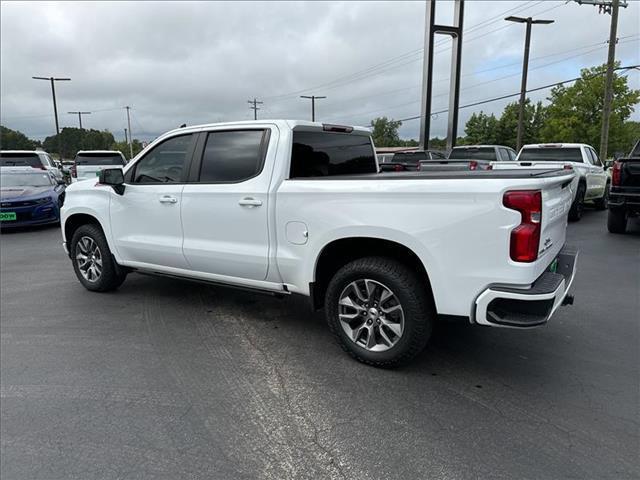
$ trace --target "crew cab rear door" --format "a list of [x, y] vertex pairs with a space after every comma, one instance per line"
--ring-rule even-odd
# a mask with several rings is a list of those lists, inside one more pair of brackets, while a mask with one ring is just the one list
[[183, 251], [192, 271], [250, 280], [263, 280], [267, 277], [269, 252], [269, 188], [279, 131], [275, 126], [266, 124], [262, 126], [253, 124], [236, 128], [222, 127], [201, 132], [191, 168], [189, 181], [185, 186], [182, 195]]

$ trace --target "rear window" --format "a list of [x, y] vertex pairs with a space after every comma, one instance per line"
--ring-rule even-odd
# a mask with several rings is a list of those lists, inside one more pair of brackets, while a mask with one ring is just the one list
[[495, 149], [491, 147], [481, 147], [479, 148], [453, 148], [448, 158], [451, 159], [471, 159], [491, 161], [497, 161]]
[[125, 165], [123, 158], [118, 154], [90, 154], [85, 154], [77, 155], [75, 161], [76, 165], [97, 166], [108, 165], [117, 166], [121, 166]]
[[42, 167], [42, 162], [37, 154], [13, 153], [2, 153], [0, 156], [0, 166], [21, 166]]
[[290, 178], [333, 176], [369, 173], [377, 173], [375, 154], [371, 141], [369, 136], [322, 132], [293, 132], [293, 140]]
[[550, 148], [527, 148], [522, 150], [518, 158], [518, 161], [531, 161], [570, 162], [577, 162], [582, 163], [582, 156], [580, 148], [563, 148], [554, 147]]

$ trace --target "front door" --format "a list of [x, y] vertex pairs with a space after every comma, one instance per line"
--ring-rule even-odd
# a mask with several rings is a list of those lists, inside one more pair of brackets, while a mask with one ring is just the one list
[[162, 142], [141, 157], [125, 174], [125, 188], [123, 196], [111, 191], [110, 217], [112, 232], [116, 249], [125, 264], [141, 266], [155, 266], [185, 269], [189, 267], [182, 251], [183, 233], [181, 219], [182, 194], [186, 178], [186, 167], [193, 153], [195, 136], [191, 134], [172, 137]]
[[265, 126], [261, 128], [247, 128], [235, 130], [216, 130], [203, 133], [204, 146], [194, 159], [190, 182], [185, 185], [182, 197], [182, 223], [184, 231], [183, 252], [193, 271], [249, 280], [263, 280], [267, 277], [269, 250], [268, 214], [268, 192], [272, 168], [264, 165], [269, 143], [274, 146], [277, 139], [277, 130]]

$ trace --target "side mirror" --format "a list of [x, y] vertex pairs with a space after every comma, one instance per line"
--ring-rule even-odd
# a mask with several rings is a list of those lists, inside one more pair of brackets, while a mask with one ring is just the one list
[[99, 183], [104, 185], [108, 185], [112, 187], [115, 192], [120, 195], [123, 195], [125, 190], [123, 169], [118, 168], [111, 168], [107, 169], [104, 169], [100, 171], [98, 178]]

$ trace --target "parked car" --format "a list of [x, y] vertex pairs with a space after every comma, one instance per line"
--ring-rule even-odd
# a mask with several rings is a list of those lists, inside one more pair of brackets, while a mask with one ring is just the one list
[[126, 165], [126, 160], [123, 154], [119, 151], [95, 150], [86, 150], [77, 152], [71, 171], [72, 178], [78, 181], [89, 179], [95, 179], [101, 170], [105, 168], [112, 168], [116, 166], [122, 167]]
[[608, 206], [608, 230], [612, 233], [625, 233], [627, 224], [629, 218], [640, 216], [640, 139], [627, 157], [618, 158], [613, 164], [611, 170], [611, 185], [610, 196]]
[[[581, 218], [585, 202], [592, 202], [597, 209], [603, 210], [607, 208], [610, 186], [610, 180], [603, 165], [594, 149], [587, 144], [567, 143], [561, 144], [535, 144], [523, 146], [516, 159], [515, 167], [522, 167], [530, 169], [571, 168], [576, 171], [577, 175], [572, 188], [575, 194], [569, 219], [575, 222]], [[493, 162], [493, 169], [514, 168], [514, 162]]]
[[384, 172], [393, 171], [397, 172], [408, 171], [419, 171], [421, 168], [421, 162], [425, 160], [440, 159], [444, 159], [446, 154], [433, 150], [412, 150], [414, 151], [398, 152], [394, 153], [392, 158], [384, 163], [380, 164], [380, 171]]
[[59, 168], [56, 166], [55, 162], [49, 154], [42, 150], [2, 150], [0, 153], [0, 167], [14, 167], [25, 166], [38, 169], [47, 170], [53, 173], [57, 177], [55, 178], [63, 179], [63, 175]]
[[568, 186], [576, 174], [569, 170], [466, 171], [462, 172], [411, 172], [379, 176], [369, 129], [299, 121], [276, 120], [203, 125], [174, 130], [159, 137], [123, 169], [102, 169], [97, 182], [78, 182], [70, 185], [62, 212], [62, 240], [79, 281], [91, 292], [118, 289], [129, 272], [142, 272], [228, 285], [280, 295], [299, 294], [309, 297], [314, 308], [324, 307], [329, 327], [343, 348], [356, 359], [375, 366], [392, 366], [407, 361], [424, 348], [438, 314], [461, 317], [472, 323], [489, 326], [523, 328], [544, 324], [565, 300], [573, 278], [577, 252], [565, 246], [567, 218], [572, 196]]
[[60, 207], [64, 204], [65, 192], [65, 182], [57, 177], [51, 172], [47, 170], [34, 169], [30, 167], [3, 167], [0, 171], [0, 228], [5, 228], [56, 223], [60, 221]]

